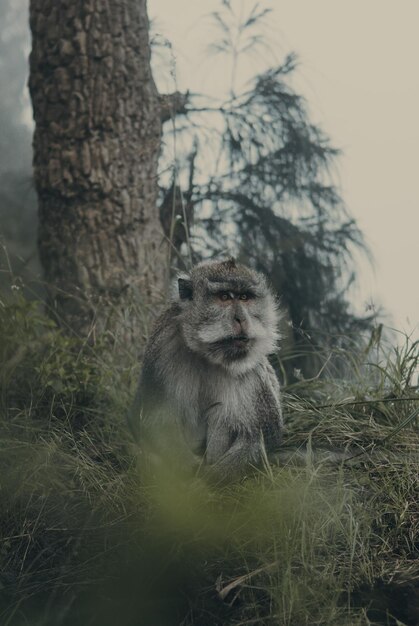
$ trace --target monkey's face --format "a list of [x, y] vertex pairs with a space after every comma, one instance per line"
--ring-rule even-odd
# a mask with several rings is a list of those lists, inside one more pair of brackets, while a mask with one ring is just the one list
[[277, 330], [278, 316], [276, 303], [262, 276], [247, 268], [226, 263], [199, 265], [188, 278], [179, 278], [179, 292], [182, 310], [181, 317], [182, 329], [185, 341], [189, 348], [200, 355], [210, 363], [222, 366], [237, 375], [251, 369], [267, 355], [275, 350], [278, 335]]

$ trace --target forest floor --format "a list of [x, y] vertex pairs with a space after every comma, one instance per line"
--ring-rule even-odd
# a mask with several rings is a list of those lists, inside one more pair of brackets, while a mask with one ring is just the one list
[[419, 347], [407, 339], [403, 346], [386, 352], [374, 341], [362, 351], [340, 354], [347, 367], [343, 378], [329, 364], [321, 376], [284, 386], [283, 401], [287, 420], [283, 448], [276, 462], [235, 485], [216, 490], [199, 479], [165, 474], [147, 482], [139, 475], [136, 452], [124, 420], [133, 393], [139, 366], [131, 354], [118, 358], [104, 346], [92, 347], [62, 335], [35, 305], [16, 293], [9, 300], [0, 299], [0, 625], [4, 626], [80, 626], [271, 625], [414, 625], [419, 623], [419, 434], [418, 430], [419, 392], [416, 382]]

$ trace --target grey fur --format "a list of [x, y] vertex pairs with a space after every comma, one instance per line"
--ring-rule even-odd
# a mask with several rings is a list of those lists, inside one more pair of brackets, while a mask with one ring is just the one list
[[142, 372], [136, 399], [130, 415], [130, 423], [142, 446], [155, 451], [158, 456], [177, 454], [183, 464], [200, 467], [219, 480], [239, 476], [251, 465], [259, 465], [269, 452], [278, 449], [282, 426], [279, 383], [266, 356], [275, 350], [278, 337], [278, 306], [262, 275], [231, 260], [221, 262], [203, 263], [193, 268], [189, 274], [180, 276], [172, 303], [157, 321], [146, 348]]

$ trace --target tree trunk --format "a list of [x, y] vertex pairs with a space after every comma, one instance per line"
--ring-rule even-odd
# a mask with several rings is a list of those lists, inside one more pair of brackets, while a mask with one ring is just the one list
[[106, 330], [135, 338], [141, 313], [161, 292], [165, 284], [166, 251], [157, 209], [157, 166], [161, 136], [161, 116], [158, 93], [151, 73], [146, 0], [30, 0], [30, 17], [33, 45], [30, 61], [30, 88], [36, 125], [34, 137], [34, 173], [39, 202], [39, 249], [54, 313], [62, 325], [83, 336]]

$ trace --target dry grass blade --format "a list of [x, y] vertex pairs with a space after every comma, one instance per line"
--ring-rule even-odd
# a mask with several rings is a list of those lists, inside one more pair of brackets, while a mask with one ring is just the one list
[[229, 593], [238, 587], [250, 580], [254, 577], [261, 573], [268, 571], [273, 568], [278, 566], [278, 562], [274, 562], [267, 565], [258, 568], [244, 575], [238, 577], [228, 583], [228, 584], [221, 588], [217, 588], [218, 596], [224, 601]]

